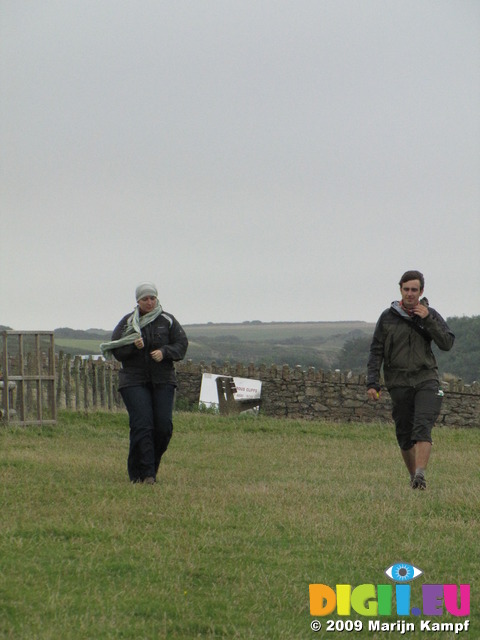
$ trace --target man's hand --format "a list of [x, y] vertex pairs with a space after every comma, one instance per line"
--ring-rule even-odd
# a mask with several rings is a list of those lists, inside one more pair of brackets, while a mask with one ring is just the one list
[[417, 304], [412, 310], [414, 314], [418, 316], [423, 319], [427, 317], [429, 315], [429, 311], [428, 307], [427, 307], [422, 304]]
[[144, 347], [144, 345], [143, 338], [141, 337], [137, 339], [133, 343], [137, 349], [143, 349]]
[[380, 392], [379, 392], [374, 388], [369, 388], [367, 391], [368, 398], [369, 400], [378, 401], [380, 398]]

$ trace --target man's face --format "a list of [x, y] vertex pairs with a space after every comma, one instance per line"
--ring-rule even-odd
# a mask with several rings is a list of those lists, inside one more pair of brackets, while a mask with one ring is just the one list
[[417, 279], [405, 282], [400, 286], [402, 298], [402, 302], [404, 307], [408, 309], [414, 308], [419, 302], [420, 297], [423, 293], [423, 289], [421, 289], [420, 281]]

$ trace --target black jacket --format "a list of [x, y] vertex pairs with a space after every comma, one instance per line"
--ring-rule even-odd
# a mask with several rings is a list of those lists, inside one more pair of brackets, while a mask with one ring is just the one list
[[[123, 364], [119, 374], [119, 388], [149, 383], [158, 384], [176, 384], [176, 376], [173, 362], [182, 360], [186, 353], [188, 345], [188, 339], [180, 323], [170, 314], [162, 312], [158, 317], [142, 329], [142, 335], [144, 342], [144, 349], [139, 349], [133, 344], [125, 346], [112, 350], [114, 357]], [[120, 339], [127, 325], [127, 320], [131, 314], [127, 314], [119, 323], [112, 333], [112, 340]], [[161, 349], [164, 357], [161, 362], [154, 361], [150, 354], [156, 349]]]
[[395, 387], [415, 386], [428, 380], [439, 380], [437, 364], [431, 348], [432, 341], [442, 350], [447, 351], [452, 348], [455, 337], [445, 321], [435, 309], [429, 308], [429, 314], [424, 320], [417, 316], [411, 317], [405, 312], [398, 302], [393, 302], [390, 308], [384, 311], [377, 322], [370, 348], [370, 353], [367, 368], [367, 388], [374, 388], [380, 391], [380, 370], [383, 362], [385, 384], [388, 389]]

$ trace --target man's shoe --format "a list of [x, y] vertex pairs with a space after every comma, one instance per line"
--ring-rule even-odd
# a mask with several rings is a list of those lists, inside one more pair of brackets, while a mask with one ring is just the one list
[[156, 484], [155, 483], [155, 478], [153, 477], [148, 477], [143, 480], [143, 484], [152, 485]]
[[426, 488], [426, 481], [424, 476], [423, 473], [416, 473], [412, 481], [412, 489], [416, 489], [425, 490]]

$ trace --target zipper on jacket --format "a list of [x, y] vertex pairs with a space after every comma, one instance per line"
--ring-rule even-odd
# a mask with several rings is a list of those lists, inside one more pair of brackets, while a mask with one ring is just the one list
[[389, 367], [392, 363], [392, 356], [394, 344], [394, 339], [392, 335], [390, 342], [388, 351], [387, 356], [388, 360], [387, 361]]

